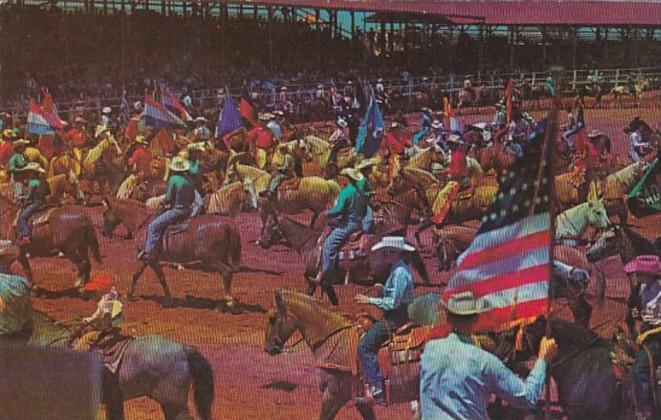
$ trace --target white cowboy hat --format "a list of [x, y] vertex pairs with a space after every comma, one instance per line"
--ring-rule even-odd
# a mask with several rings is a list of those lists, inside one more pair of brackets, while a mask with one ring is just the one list
[[20, 139], [13, 142], [14, 147], [18, 146], [23, 145], [27, 146], [30, 145], [30, 141], [29, 141], [25, 139]]
[[455, 134], [452, 134], [448, 136], [447, 142], [451, 143], [462, 144], [461, 138], [459, 135]]
[[286, 91], [289, 89], [285, 86], [283, 86], [282, 88], [281, 86], [281, 91]]
[[440, 121], [438, 120], [434, 120], [431, 125], [432, 128], [437, 129], [442, 127], [442, 125]]
[[373, 251], [388, 247], [392, 248], [396, 248], [402, 250], [412, 252], [410, 251], [415, 251], [415, 247], [409, 244], [405, 241], [404, 237], [400, 236], [384, 236], [381, 241], [375, 244], [371, 249]]
[[205, 149], [205, 143], [203, 142], [197, 142], [195, 143], [191, 143], [186, 146], [186, 150], [191, 151], [204, 151]]
[[377, 81], [379, 83], [383, 83], [384, 79], [382, 78], [378, 78]]
[[430, 108], [426, 107], [422, 107], [421, 110], [421, 112], [427, 113], [431, 113], [433, 111]]
[[137, 135], [134, 140], [137, 143], [145, 145], [149, 144], [144, 135]]
[[340, 174], [346, 176], [355, 181], [360, 181], [365, 178], [364, 177], [357, 169], [353, 168], [345, 168], [341, 170]]
[[346, 128], [348, 125], [348, 123], [341, 117], [337, 119], [337, 125], [342, 128]]
[[484, 312], [485, 308], [484, 301], [480, 299], [476, 299], [471, 291], [467, 291], [451, 295], [447, 302], [441, 299], [441, 304], [445, 307], [447, 311], [453, 314], [463, 316], [476, 315]]
[[368, 159], [367, 159], [358, 163], [355, 167], [355, 169], [360, 171], [361, 170], [369, 168], [373, 166], [374, 166], [375, 163], [372, 161]]
[[324, 87], [324, 85], [322, 84], [320, 84], [318, 85], [317, 86], [318, 89], [323, 89]]
[[271, 114], [279, 116], [284, 116], [284, 112], [280, 110], [276, 110]]
[[38, 162], [29, 162], [29, 163], [20, 170], [23, 171], [33, 171], [41, 173], [45, 173], [46, 172], [41, 166]]
[[3, 257], [5, 260], [9, 258], [10, 259], [16, 258], [20, 255], [20, 251], [18, 247], [11, 242], [13, 241], [7, 240], [0, 240], [0, 257]]
[[257, 92], [251, 92], [251, 98], [253, 99], [257, 99], [259, 97], [259, 93]]
[[171, 171], [179, 172], [183, 172], [188, 171], [190, 167], [190, 163], [186, 158], [179, 156], [175, 156], [171, 161], [169, 167]]
[[139, 111], [143, 109], [142, 103], [139, 101], [135, 101], [133, 105], [134, 110]]
[[258, 115], [258, 119], [262, 121], [268, 121], [270, 118], [271, 114], [269, 113], [263, 113]]
[[205, 122], [205, 124], [208, 120], [205, 117], [201, 116], [199, 116], [195, 118], [194, 122], [196, 123], [201, 122]]
[[390, 126], [390, 128], [395, 128], [399, 127], [399, 123], [397, 121], [393, 121]]
[[110, 107], [107, 106], [102, 108], [102, 113], [105, 114], [110, 114], [112, 111]]

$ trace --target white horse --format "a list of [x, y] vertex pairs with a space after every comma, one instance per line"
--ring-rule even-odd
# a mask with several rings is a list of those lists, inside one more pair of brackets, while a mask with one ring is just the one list
[[578, 241], [589, 225], [599, 229], [606, 229], [611, 225], [603, 200], [600, 198], [595, 200], [585, 202], [569, 209], [563, 212], [556, 217], [556, 229], [555, 238], [556, 242], [567, 246], [574, 247], [578, 245]]

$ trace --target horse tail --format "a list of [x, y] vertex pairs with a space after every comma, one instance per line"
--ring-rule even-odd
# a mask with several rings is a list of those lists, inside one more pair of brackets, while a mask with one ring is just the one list
[[410, 262], [416, 270], [421, 276], [425, 285], [429, 285], [430, 281], [426, 266], [419, 252], [417, 250], [409, 253], [410, 258]]
[[197, 412], [201, 419], [206, 420], [211, 419], [211, 408], [214, 396], [214, 380], [212, 367], [208, 360], [194, 347], [185, 346], [184, 348], [192, 378], [194, 393], [194, 401]]
[[85, 234], [87, 238], [87, 242], [90, 250], [92, 251], [92, 255], [95, 261], [100, 264], [102, 260], [99, 248], [99, 245], [94, 227], [89, 217], [86, 221]]

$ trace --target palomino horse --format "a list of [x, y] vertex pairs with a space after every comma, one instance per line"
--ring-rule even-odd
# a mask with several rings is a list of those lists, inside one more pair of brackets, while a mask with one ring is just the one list
[[589, 226], [602, 230], [609, 228], [611, 224], [602, 198], [585, 202], [569, 209], [559, 214], [556, 218], [555, 223], [556, 227], [555, 238], [556, 242], [571, 247], [576, 247]]
[[622, 99], [625, 96], [632, 96], [634, 103], [635, 108], [640, 105], [640, 99], [642, 92], [649, 87], [649, 80], [645, 79], [639, 80], [638, 79], [632, 87], [628, 85], [618, 85], [612, 88], [610, 92], [613, 96], [613, 102], [621, 105]]
[[319, 214], [331, 206], [339, 194], [340, 186], [336, 181], [314, 176], [300, 178], [298, 181], [299, 185], [295, 188], [286, 188], [280, 187], [275, 201], [268, 199], [262, 195], [267, 191], [271, 177], [269, 173], [254, 167], [238, 163], [234, 163], [227, 171], [226, 183], [240, 181], [248, 188], [253, 200], [257, 201], [261, 219], [260, 236], [264, 229], [269, 217], [277, 217], [277, 213], [296, 214], [309, 210], [313, 212], [310, 226], [314, 226], [316, 220]]
[[[207, 420], [211, 419], [211, 408], [214, 396], [214, 387], [213, 368], [207, 359], [195, 348], [159, 335], [145, 335], [136, 337], [127, 344], [121, 363], [116, 374], [112, 375], [109, 371], [104, 372], [102, 384], [102, 401], [106, 406], [108, 420], [124, 420], [123, 401], [147, 396], [159, 404], [166, 420], [172, 420], [192, 418], [188, 407], [189, 393], [192, 384], [195, 408], [201, 419]], [[70, 342], [71, 331], [40, 311], [34, 311], [32, 316], [34, 328], [29, 340], [31, 345], [54, 347], [64, 347]]]
[[[259, 240], [260, 245], [266, 249], [283, 240], [301, 256], [305, 267], [304, 275], [307, 285], [307, 294], [312, 295], [316, 292], [317, 285], [313, 282], [319, 269], [321, 232], [287, 218], [280, 218], [269, 225]], [[377, 281], [371, 276], [370, 268], [374, 263], [379, 261], [380, 253], [369, 251], [369, 255], [365, 258], [358, 258], [350, 262], [348, 272], [341, 269], [334, 282], [338, 283], [347, 277], [357, 284], [369, 286], [374, 285]], [[410, 254], [412, 264], [427, 285], [429, 280], [425, 265], [419, 253], [415, 251]], [[381, 233], [373, 235], [369, 245], [378, 242], [382, 236], [395, 234], [403, 235], [402, 227], [397, 225], [393, 226], [385, 225]], [[333, 305], [337, 305], [338, 301], [332, 285], [324, 282], [320, 285], [322, 292], [326, 293]]]
[[274, 152], [271, 159], [271, 169], [277, 168], [284, 160], [285, 153], [290, 155], [295, 161], [294, 171], [298, 177], [303, 177], [303, 162], [312, 162], [313, 157], [308, 143], [303, 140], [293, 140], [284, 143], [280, 143]]
[[250, 208], [257, 209], [257, 202], [255, 198], [249, 194], [242, 182], [238, 181], [223, 187], [209, 195], [208, 203], [206, 209], [206, 214], [217, 214], [234, 218], [240, 211]]
[[66, 194], [78, 202], [80, 202], [84, 199], [84, 195], [80, 188], [78, 177], [74, 171], [70, 170], [69, 173], [51, 176], [46, 179], [49, 187], [50, 193], [48, 200], [55, 205], [60, 205]]
[[[28, 277], [32, 282], [32, 273], [27, 256], [28, 252], [32, 257], [49, 257], [56, 256], [60, 252], [76, 265], [78, 270], [74, 287], [81, 288], [89, 280], [91, 267], [88, 255], [90, 251], [97, 262], [101, 264], [101, 257], [96, 235], [91, 218], [85, 211], [73, 206], [64, 206], [50, 210], [43, 222], [38, 222], [33, 228], [32, 240], [29, 245], [21, 247], [21, 253], [19, 261], [27, 273]], [[8, 200], [0, 199], [0, 225], [1, 237], [15, 239], [17, 235], [14, 223], [20, 209]]]
[[328, 142], [312, 135], [305, 137], [304, 141], [309, 145], [311, 151], [316, 157], [320, 168], [323, 174], [329, 175], [330, 172], [336, 172], [330, 175], [336, 175], [341, 169], [354, 166], [360, 160], [360, 156], [356, 154], [353, 148], [348, 149], [348, 151], [339, 151], [336, 157], [336, 171], [329, 170], [329, 162], [331, 155], [332, 145]]
[[[197, 262], [201, 263], [201, 270], [218, 272], [222, 279], [228, 307], [235, 307], [236, 301], [231, 292], [233, 272], [238, 269], [241, 261], [242, 247], [239, 231], [230, 219], [214, 215], [203, 215], [190, 220], [184, 230], [173, 234], [165, 233], [163, 244], [167, 243], [161, 254], [162, 259], [169, 262], [183, 264]], [[103, 217], [103, 236], [111, 236], [116, 227], [121, 223], [135, 236], [137, 249], [144, 249], [147, 227], [153, 216], [143, 203], [131, 200], [119, 200], [105, 197], [103, 201], [106, 208]], [[131, 286], [128, 293], [128, 298], [133, 298], [138, 281], [148, 265], [154, 271], [163, 289], [165, 297], [165, 306], [172, 306], [172, 299], [163, 270], [158, 262], [143, 263], [133, 276]]]

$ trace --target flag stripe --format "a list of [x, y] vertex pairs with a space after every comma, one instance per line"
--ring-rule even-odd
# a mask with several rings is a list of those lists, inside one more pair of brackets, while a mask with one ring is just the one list
[[472, 253], [466, 256], [458, 267], [460, 269], [471, 269], [487, 263], [495, 262], [517, 253], [522, 253], [542, 247], [548, 247], [549, 231], [545, 230], [537, 233], [511, 240], [508, 242], [492, 247], [488, 249]]
[[452, 283], [457, 282], [460, 284], [467, 283], [477, 283], [487, 278], [489, 278], [518, 270], [531, 268], [548, 261], [549, 253], [549, 248], [545, 249], [536, 249], [523, 254], [511, 256], [495, 262], [489, 263], [473, 269], [467, 270], [460, 270], [453, 276]]
[[495, 329], [513, 320], [535, 317], [543, 313], [546, 307], [547, 301], [546, 296], [542, 299], [534, 300], [507, 307], [495, 309], [480, 315], [476, 323], [475, 330], [490, 330]]
[[447, 299], [451, 295], [469, 290], [479, 297], [485, 296], [496, 292], [500, 290], [504, 290], [520, 286], [531, 284], [542, 281], [546, 281], [549, 273], [549, 264], [543, 264], [531, 267], [512, 273], [507, 273], [500, 275], [489, 277], [476, 283], [466, 283], [454, 288], [448, 289], [444, 292], [444, 299]]

